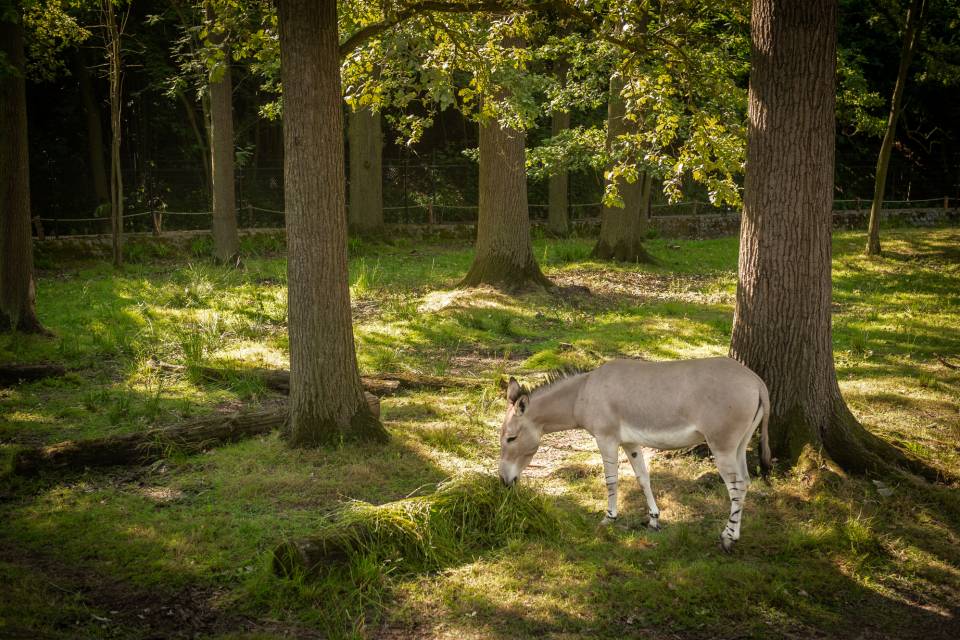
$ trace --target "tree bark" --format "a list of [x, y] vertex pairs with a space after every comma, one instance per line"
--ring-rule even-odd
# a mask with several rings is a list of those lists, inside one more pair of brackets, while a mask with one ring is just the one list
[[920, 22], [925, 4], [925, 0], [912, 0], [907, 12], [905, 32], [901, 50], [899, 67], [892, 98], [889, 116], [877, 163], [874, 194], [871, 206], [868, 228], [868, 235], [865, 251], [867, 255], [881, 255], [881, 246], [879, 233], [880, 219], [886, 184], [886, 178], [898, 121], [902, 108], [902, 100], [909, 68], [915, 47]]
[[123, 181], [120, 150], [121, 146], [122, 80], [121, 34], [114, 9], [113, 0], [104, 0], [106, 20], [106, 44], [108, 65], [109, 93], [111, 116], [111, 180], [110, 184], [111, 200], [111, 217], [112, 259], [115, 267], [121, 266], [123, 261], [122, 247], [123, 239], [123, 222], [124, 204]]
[[224, 60], [222, 67], [211, 71], [208, 80], [208, 87], [210, 106], [210, 140], [213, 214], [212, 219], [212, 232], [214, 244], [214, 258], [224, 264], [235, 260], [239, 252], [239, 243], [235, 191], [234, 164], [235, 160], [232, 100], [233, 95], [229, 47], [223, 42], [224, 38], [216, 24], [216, 17], [211, 4], [207, 2], [206, 11], [210, 44], [223, 50]]
[[358, 370], [352, 329], [347, 270], [344, 156], [336, 0], [285, 0], [279, 4], [281, 64], [284, 93], [284, 187], [288, 251], [289, 344], [291, 368], [290, 393], [290, 441], [295, 446], [335, 445], [345, 439], [386, 440], [387, 432], [365, 403]]
[[0, 15], [0, 50], [4, 55], [7, 69], [0, 69], [0, 330], [12, 329], [32, 333], [47, 333], [38, 320], [35, 309], [35, 289], [33, 268], [28, 150], [28, 132], [25, 81], [25, 59], [22, 26], [13, 15]]
[[533, 254], [528, 210], [525, 159], [525, 132], [501, 126], [495, 119], [479, 124], [479, 206], [476, 247], [473, 263], [460, 286], [472, 286], [486, 284], [517, 291], [529, 287], [552, 287], [551, 283], [541, 271]]
[[380, 113], [364, 107], [349, 113], [348, 131], [350, 158], [350, 172], [349, 225], [351, 230], [361, 234], [377, 234], [382, 232], [384, 226], [382, 176], [382, 157], [383, 139]]
[[78, 50], [74, 57], [74, 66], [87, 125], [88, 152], [94, 189], [98, 205], [108, 204], [110, 200], [110, 193], [106, 167], [100, 104], [97, 100], [88, 68], [82, 50]]
[[[525, 132], [502, 126], [495, 118], [481, 121], [479, 128], [479, 206], [477, 228], [476, 250], [472, 264], [460, 286], [465, 287], [487, 284], [510, 290], [520, 290], [532, 287], [553, 287], [552, 282], [542, 273], [533, 253], [528, 205], [525, 159]], [[504, 46], [518, 46], [517, 40], [504, 41]]]
[[771, 396], [770, 444], [776, 458], [795, 463], [808, 448], [824, 449], [839, 465], [852, 472], [883, 470], [893, 461], [923, 472], [896, 449], [871, 435], [856, 421], [841, 396], [834, 367], [831, 327], [831, 228], [834, 170], [835, 128], [836, 0], [812, 0], [800, 3], [789, 0], [754, 0], [752, 11], [752, 64], [750, 77], [748, 147], [743, 216], [740, 239], [739, 278], [730, 354], [758, 374], [767, 383]]
[[[592, 252], [593, 257], [601, 259], [610, 259], [627, 262], [654, 262], [652, 257], [642, 244], [647, 230], [647, 225], [644, 202], [649, 199], [649, 187], [645, 175], [641, 175], [633, 184], [622, 180], [618, 182], [618, 190], [624, 207], [604, 206], [601, 213], [601, 226], [598, 240]], [[610, 78], [606, 147], [608, 154], [614, 154], [620, 136], [635, 132], [636, 124], [625, 119], [626, 106], [621, 94], [625, 84], [620, 76], [615, 75]], [[644, 193], [644, 184], [647, 184], [646, 197]]]
[[[568, 193], [569, 177], [568, 172], [565, 168], [549, 176], [548, 199], [548, 231], [552, 234], [563, 237], [569, 233], [569, 202]], [[570, 112], [554, 111], [551, 117], [551, 133], [555, 137], [570, 127]]]

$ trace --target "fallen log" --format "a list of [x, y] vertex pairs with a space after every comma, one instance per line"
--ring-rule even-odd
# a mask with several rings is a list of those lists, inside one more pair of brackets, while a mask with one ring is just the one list
[[208, 416], [183, 423], [176, 426], [108, 437], [62, 442], [47, 446], [20, 450], [14, 455], [13, 468], [17, 474], [30, 475], [46, 469], [77, 468], [150, 463], [167, 456], [173, 451], [193, 453], [217, 444], [232, 442], [269, 432], [282, 426], [287, 422], [288, 412], [286, 406], [259, 411], [226, 415]]
[[[485, 381], [481, 379], [450, 377], [444, 377], [398, 372], [400, 373], [378, 374], [361, 376], [361, 383], [366, 391], [380, 396], [393, 394], [400, 390], [424, 388], [471, 388], [484, 385]], [[268, 389], [288, 394], [290, 375], [289, 370], [261, 368], [246, 368], [242, 369], [207, 366], [195, 366], [188, 369], [205, 380], [220, 381], [247, 376], [259, 378]], [[155, 365], [161, 369], [169, 371], [188, 371], [186, 366], [160, 362]]]
[[403, 372], [395, 372], [393, 373], [375, 374], [360, 377], [364, 386], [378, 384], [395, 383], [399, 389], [419, 389], [428, 388], [432, 389], [455, 388], [476, 388], [489, 383], [485, 379], [477, 378], [436, 376]]
[[[156, 428], [141, 432], [74, 441], [67, 441], [41, 447], [22, 449], [14, 455], [13, 469], [16, 474], [28, 475], [47, 469], [76, 468], [144, 464], [169, 456], [172, 452], [195, 453], [220, 444], [235, 442], [281, 428], [288, 422], [288, 407], [284, 405], [263, 410], [207, 416], [169, 427]], [[365, 392], [368, 405], [376, 417], [380, 416], [379, 398]]]
[[0, 386], [11, 386], [24, 382], [28, 382], [49, 377], [62, 376], [66, 374], [66, 368], [62, 365], [50, 363], [33, 363], [31, 364], [6, 364], [0, 365]]

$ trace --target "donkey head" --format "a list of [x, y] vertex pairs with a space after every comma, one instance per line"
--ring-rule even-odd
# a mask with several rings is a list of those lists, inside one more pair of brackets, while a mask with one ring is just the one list
[[501, 430], [501, 455], [499, 469], [500, 478], [504, 484], [511, 485], [515, 483], [538, 449], [542, 433], [542, 427], [529, 418], [530, 394], [511, 376], [506, 389], [508, 404], [506, 415]]

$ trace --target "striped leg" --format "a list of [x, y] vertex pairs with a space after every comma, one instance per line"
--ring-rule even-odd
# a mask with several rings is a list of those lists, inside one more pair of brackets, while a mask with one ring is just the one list
[[617, 518], [617, 493], [619, 458], [619, 446], [617, 442], [609, 441], [606, 440], [602, 441], [598, 440], [598, 445], [603, 463], [605, 484], [607, 489], [607, 508], [605, 516], [600, 523], [605, 525], [614, 522]]
[[655, 501], [650, 482], [648, 466], [649, 461], [639, 445], [625, 445], [624, 449], [633, 468], [635, 474], [644, 492], [649, 514], [648, 528], [655, 530], [660, 531], [659, 519], [660, 513]]
[[736, 453], [727, 453], [721, 454], [714, 452], [719, 472], [727, 488], [731, 500], [730, 515], [727, 523], [721, 535], [721, 544], [724, 551], [730, 552], [733, 548], [735, 542], [739, 540], [742, 517], [742, 512], [744, 501], [749, 483], [749, 478], [744, 472], [744, 467], [737, 458]]

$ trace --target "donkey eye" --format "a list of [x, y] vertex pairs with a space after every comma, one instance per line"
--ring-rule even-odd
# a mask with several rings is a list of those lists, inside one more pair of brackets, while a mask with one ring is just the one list
[[518, 436], [510, 436], [512, 437], [508, 437], [506, 441], [508, 443], [512, 442], [517, 439], [515, 438]]

